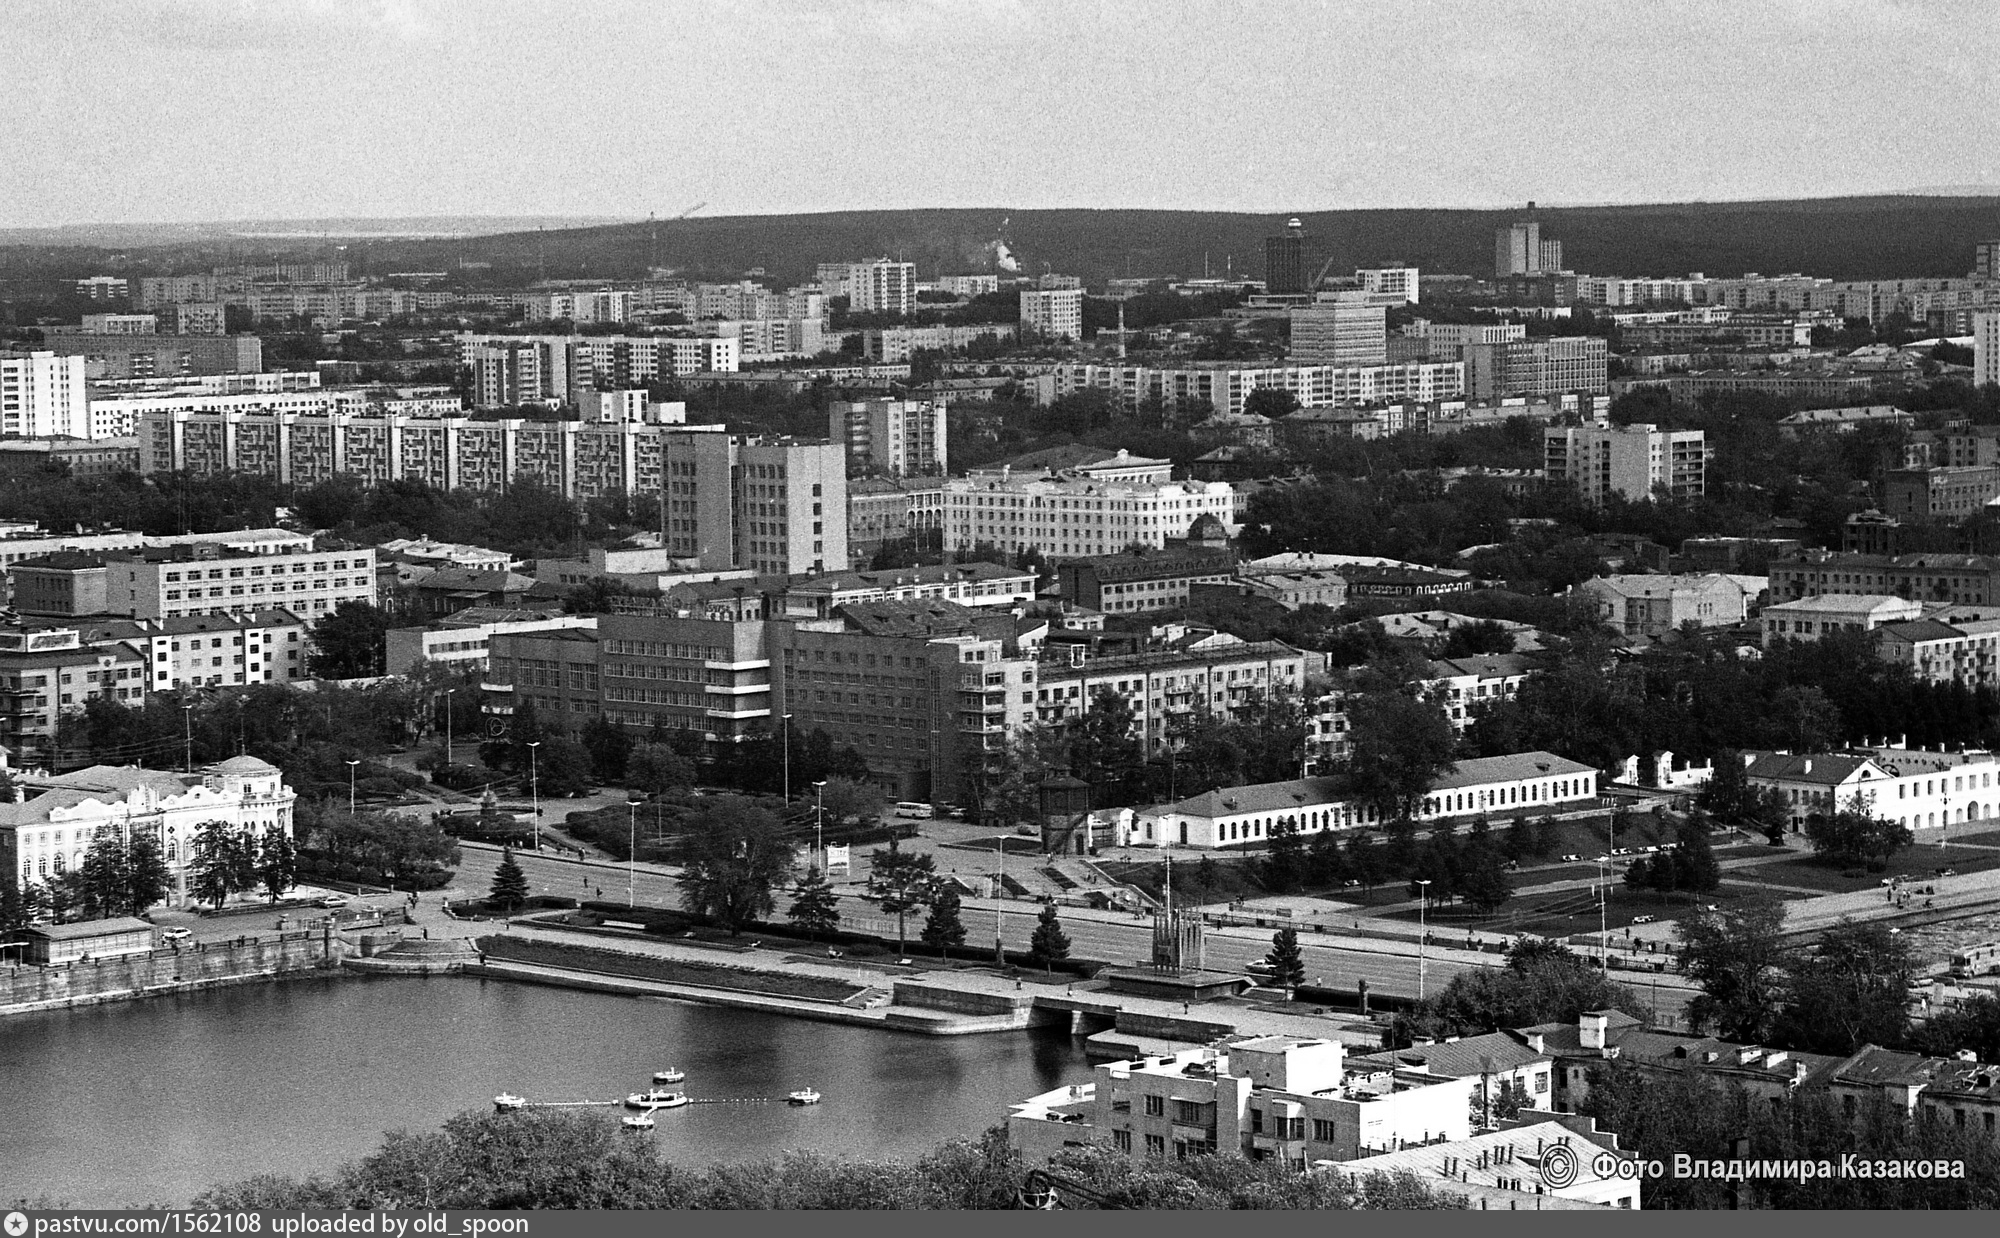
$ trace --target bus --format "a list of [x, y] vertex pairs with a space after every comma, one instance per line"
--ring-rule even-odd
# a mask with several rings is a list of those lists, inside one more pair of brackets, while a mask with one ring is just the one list
[[898, 818], [925, 819], [932, 819], [935, 815], [933, 806], [927, 803], [917, 802], [899, 802], [894, 805], [894, 816]]

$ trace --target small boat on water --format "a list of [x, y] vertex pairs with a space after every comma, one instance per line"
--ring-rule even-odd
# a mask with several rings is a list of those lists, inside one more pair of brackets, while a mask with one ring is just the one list
[[628, 1096], [625, 1103], [628, 1108], [650, 1112], [657, 1110], [678, 1108], [691, 1103], [691, 1099], [681, 1092], [655, 1088], [642, 1093], [635, 1093]]
[[525, 1108], [528, 1102], [525, 1098], [509, 1093], [503, 1092], [494, 1098], [494, 1104], [497, 1112], [508, 1112], [517, 1111]]
[[656, 1127], [656, 1122], [650, 1113], [626, 1114], [621, 1119], [622, 1124], [626, 1129], [641, 1130], [650, 1130]]
[[656, 1085], [665, 1084], [676, 1084], [684, 1082], [686, 1077], [685, 1073], [679, 1069], [672, 1067], [654, 1072], [653, 1081]]
[[810, 1087], [789, 1093], [788, 1098], [788, 1103], [799, 1106], [819, 1104], [822, 1095]]

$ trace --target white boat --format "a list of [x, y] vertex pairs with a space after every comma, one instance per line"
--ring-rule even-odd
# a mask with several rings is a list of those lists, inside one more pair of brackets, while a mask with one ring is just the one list
[[686, 1077], [684, 1072], [675, 1067], [654, 1072], [653, 1081], [656, 1085], [665, 1084], [676, 1084], [684, 1082]]
[[822, 1095], [810, 1087], [789, 1093], [788, 1102], [793, 1105], [813, 1105], [819, 1103]]
[[503, 1092], [494, 1098], [495, 1109], [499, 1112], [508, 1112], [522, 1110], [527, 1104], [526, 1098]]
[[635, 1093], [628, 1096], [625, 1103], [628, 1108], [649, 1112], [662, 1109], [669, 1109], [681, 1107], [692, 1103], [684, 1093], [655, 1088], [642, 1093]]
[[648, 1113], [624, 1115], [621, 1120], [623, 1126], [628, 1129], [643, 1130], [649, 1130], [655, 1128], [656, 1124], [655, 1119]]

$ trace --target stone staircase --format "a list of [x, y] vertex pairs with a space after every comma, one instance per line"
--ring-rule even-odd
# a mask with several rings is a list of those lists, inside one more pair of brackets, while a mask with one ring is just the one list
[[892, 1000], [892, 991], [885, 989], [871, 987], [842, 1001], [841, 1005], [855, 1009], [874, 1009], [890, 1004]]

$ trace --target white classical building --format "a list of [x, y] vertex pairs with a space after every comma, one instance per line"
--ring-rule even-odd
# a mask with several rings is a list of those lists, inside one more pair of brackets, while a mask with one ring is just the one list
[[1078, 558], [1119, 553], [1134, 544], [1162, 548], [1168, 539], [1183, 538], [1198, 517], [1211, 514], [1234, 535], [1234, 489], [1226, 482], [1172, 482], [1155, 485], [1127, 485], [1083, 479], [1018, 480], [991, 477], [952, 479], [944, 484], [943, 542], [948, 550], [967, 550], [985, 541], [1012, 555], [1033, 546], [1049, 557]]
[[[1267, 841], [1275, 831], [1288, 824], [1307, 834], [1385, 823], [1389, 818], [1375, 808], [1341, 795], [1341, 784], [1333, 778], [1307, 778], [1217, 790], [1142, 812], [1135, 824], [1135, 842], [1218, 849]], [[1415, 815], [1419, 822], [1479, 813], [1546, 812], [1592, 800], [1597, 794], [1598, 770], [1547, 752], [1538, 751], [1459, 761], [1436, 780]]]
[[1869, 812], [1917, 831], [1948, 828], [1952, 824], [1990, 820], [2000, 811], [2000, 757], [1982, 751], [1946, 752], [1883, 747], [1836, 753], [1794, 754], [1778, 752], [1744, 752], [1746, 780], [1753, 788], [1775, 788], [1786, 796], [1793, 828], [1801, 828], [1809, 817], [1846, 809], [1858, 795]]
[[122, 766], [94, 766], [54, 777], [19, 777], [16, 785], [33, 798], [0, 805], [0, 862], [20, 884], [43, 884], [80, 866], [99, 830], [117, 830], [126, 840], [141, 834], [157, 838], [173, 879], [168, 899], [177, 906], [187, 902], [190, 846], [203, 824], [219, 821], [260, 841], [273, 831], [291, 835], [296, 792], [285, 785], [278, 768], [254, 757], [238, 756], [205, 768], [198, 776]]

